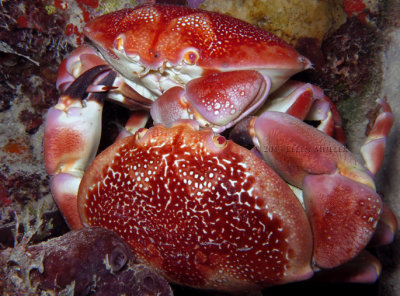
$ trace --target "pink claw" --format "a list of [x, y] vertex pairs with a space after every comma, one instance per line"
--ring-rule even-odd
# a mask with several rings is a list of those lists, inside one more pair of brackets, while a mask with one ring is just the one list
[[[105, 93], [93, 93], [89, 94], [84, 102], [82, 102], [86, 95], [87, 87], [100, 75], [108, 71], [108, 66], [99, 66], [87, 71], [72, 83], [65, 91], [55, 106], [48, 111], [45, 128], [44, 137], [44, 150], [45, 166], [47, 171], [52, 177], [51, 182], [51, 186], [54, 198], [62, 212], [68, 224], [73, 228], [77, 228], [81, 227], [77, 213], [76, 199], [80, 180], [87, 166], [94, 158], [96, 154], [100, 139], [101, 127], [101, 117]], [[112, 84], [115, 78], [114, 73], [108, 73], [100, 83], [107, 85]]]
[[374, 183], [372, 179], [362, 166], [342, 144], [318, 130], [300, 120], [284, 113], [267, 111], [257, 118], [251, 128], [251, 132], [256, 145], [267, 162], [278, 171], [290, 183], [296, 186], [301, 187], [304, 177], [310, 174], [327, 174], [334, 173], [337, 169], [343, 175], [374, 188]]
[[151, 111], [152, 117], [156, 123], [161, 123], [169, 125], [178, 119], [194, 118], [199, 122], [201, 126], [207, 126], [211, 127], [219, 133], [232, 126], [237, 122], [255, 111], [264, 103], [270, 88], [270, 80], [256, 71], [250, 70], [237, 71], [217, 73], [192, 80], [187, 84], [185, 89], [178, 87], [172, 88], [163, 94], [153, 105]]
[[285, 113], [267, 111], [251, 123], [252, 129], [251, 133], [255, 143], [264, 158], [287, 182], [303, 189], [303, 196], [309, 219], [312, 225], [314, 241], [314, 259], [317, 265], [324, 268], [331, 268], [339, 265], [354, 257], [366, 246], [374, 231], [380, 217], [382, 204], [379, 196], [375, 191], [375, 185], [369, 174], [344, 146], [322, 132]]
[[182, 119], [189, 119], [188, 109], [188, 105], [183, 100], [185, 92], [184, 88], [177, 86], [171, 88], [167, 91], [154, 102], [151, 107], [150, 112], [151, 116], [155, 123], [162, 123], [167, 126], [171, 126], [175, 121]]
[[56, 85], [57, 89], [63, 92], [67, 89], [76, 78], [88, 70], [100, 65], [106, 65], [107, 63], [99, 57], [95, 50], [91, 47], [87, 45], [82, 45], [74, 50], [70, 53], [67, 59], [63, 60], [59, 68], [57, 80]]
[[313, 233], [314, 241], [314, 259], [316, 264], [322, 268], [330, 268], [338, 266], [346, 262], [357, 255], [368, 243], [375, 229], [380, 216], [382, 204], [380, 197], [373, 189], [336, 173], [328, 175], [310, 175], [305, 178], [303, 184], [303, 196]]
[[[45, 164], [47, 172], [52, 175], [51, 186], [53, 196], [64, 217], [71, 228], [76, 229], [82, 227], [77, 211], [76, 195], [78, 191], [80, 180], [87, 165], [95, 156], [100, 138], [100, 131], [92, 126], [101, 125], [101, 106], [92, 102], [84, 110], [80, 107], [71, 107], [67, 112], [53, 108], [50, 109], [47, 116], [44, 140], [44, 146]], [[86, 113], [86, 116], [81, 116], [81, 113]]]
[[52, 175], [64, 171], [71, 171], [82, 172], [88, 162], [92, 160], [97, 150], [97, 146], [101, 133], [92, 127], [101, 125], [101, 115], [102, 107], [97, 104], [91, 104], [84, 110], [87, 111], [86, 116], [82, 116], [82, 107], [71, 107], [67, 112], [54, 108], [50, 109], [47, 116], [44, 140], [44, 147], [45, 163], [47, 172]]

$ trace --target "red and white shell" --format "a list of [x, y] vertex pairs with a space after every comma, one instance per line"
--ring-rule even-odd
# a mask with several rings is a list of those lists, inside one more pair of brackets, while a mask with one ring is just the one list
[[115, 231], [128, 242], [137, 255], [173, 282], [201, 288], [234, 292], [246, 290], [257, 290], [269, 285], [305, 279], [311, 276], [312, 237], [308, 220], [300, 202], [282, 179], [260, 159], [248, 150], [230, 141], [223, 141], [210, 130], [197, 131], [184, 123], [169, 129], [159, 125], [148, 130], [142, 138], [128, 137], [100, 154], [85, 174], [80, 187], [78, 201], [80, 214], [84, 225], [91, 226], [99, 225]]
[[[289, 45], [274, 35], [240, 20], [221, 14], [185, 7], [162, 5], [144, 5], [139, 7], [125, 9], [101, 16], [86, 25], [85, 34], [102, 53], [104, 58], [124, 76], [132, 82], [138, 83], [137, 79], [140, 77], [146, 88], [154, 92], [169, 88], [171, 82], [182, 85], [195, 78], [214, 72], [220, 72], [249, 69], [256, 70], [271, 78], [273, 91], [286, 81], [288, 77], [309, 67], [310, 63], [307, 59], [300, 55]], [[152, 75], [148, 82], [143, 81], [143, 76]], [[161, 85], [155, 87], [156, 81]]]

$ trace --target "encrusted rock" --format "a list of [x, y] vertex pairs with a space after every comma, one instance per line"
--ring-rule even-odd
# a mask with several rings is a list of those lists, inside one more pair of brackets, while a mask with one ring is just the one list
[[0, 253], [0, 264], [2, 268], [0, 274], [0, 290], [7, 295], [133, 295], [172, 295], [172, 290], [164, 279], [142, 264], [138, 262], [127, 244], [113, 232], [102, 228], [86, 228], [76, 231], [72, 231], [62, 236], [31, 246], [21, 244], [13, 248], [8, 248]]

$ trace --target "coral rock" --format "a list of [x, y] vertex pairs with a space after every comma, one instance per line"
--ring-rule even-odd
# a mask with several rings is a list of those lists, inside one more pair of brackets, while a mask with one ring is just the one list
[[299, 38], [315, 38], [320, 45], [324, 37], [328, 32], [332, 32], [345, 22], [346, 16], [340, 1], [291, 0], [271, 0], [267, 1], [255, 0], [244, 1], [240, 0], [221, 1], [211, 0], [206, 0], [199, 6], [203, 9], [220, 12], [233, 16], [258, 26], [267, 31], [274, 33], [295, 47]]
[[172, 295], [171, 289], [166, 281], [147, 267], [137, 262], [128, 245], [112, 231], [100, 228], [85, 228], [78, 231], [71, 231], [64, 235], [33, 246], [18, 245], [14, 249], [10, 248], [0, 253], [0, 262], [3, 267], [0, 276], [1, 289], [12, 294], [17, 292], [26, 295], [32, 295], [50, 293], [45, 295], [64, 295], [68, 293], [76, 295]]

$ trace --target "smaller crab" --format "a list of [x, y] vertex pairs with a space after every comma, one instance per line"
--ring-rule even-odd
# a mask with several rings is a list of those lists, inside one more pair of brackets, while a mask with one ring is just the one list
[[[58, 87], [63, 93], [57, 105], [48, 112], [44, 141], [46, 169], [52, 176], [51, 185], [54, 198], [72, 228], [87, 226], [101, 226], [113, 230], [126, 240], [141, 260], [158, 271], [172, 282], [199, 288], [238, 293], [256, 291], [268, 286], [307, 279], [316, 271], [341, 266], [362, 252], [378, 228], [376, 238], [382, 244], [390, 242], [397, 225], [394, 215], [385, 207], [376, 191], [373, 176], [380, 167], [386, 139], [393, 121], [390, 106], [383, 100], [378, 100], [381, 109], [362, 149], [365, 167], [343, 146], [344, 139], [340, 118], [335, 107], [319, 88], [305, 83], [286, 81], [294, 74], [310, 67], [309, 61], [275, 36], [236, 19], [219, 14], [181, 7], [161, 5], [145, 5], [100, 16], [86, 26], [85, 32], [96, 48], [85, 46], [76, 49], [60, 68]], [[146, 131], [147, 113], [134, 112], [127, 125], [132, 135], [125, 131], [118, 141], [94, 159], [100, 136], [102, 105], [106, 98], [116, 101], [133, 110], [149, 109], [155, 126]], [[377, 260], [369, 256], [365, 268], [357, 273], [356, 281], [372, 281], [379, 273]], [[219, 134], [232, 127], [232, 136], [247, 144], [249, 139], [255, 148], [251, 151]], [[302, 121], [318, 121], [317, 129]]]

